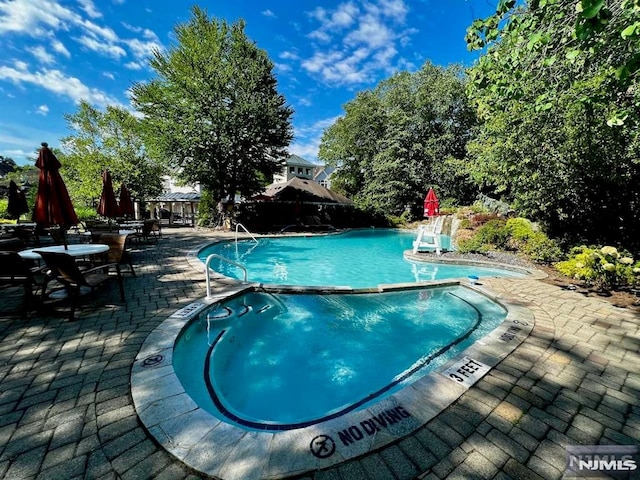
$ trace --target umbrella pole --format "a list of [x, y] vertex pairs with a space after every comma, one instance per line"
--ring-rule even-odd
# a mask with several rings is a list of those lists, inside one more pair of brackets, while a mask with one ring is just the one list
[[66, 236], [66, 231], [63, 225], [60, 225], [60, 229], [61, 235], [63, 241], [64, 249], [67, 250], [68, 250], [68, 244]]

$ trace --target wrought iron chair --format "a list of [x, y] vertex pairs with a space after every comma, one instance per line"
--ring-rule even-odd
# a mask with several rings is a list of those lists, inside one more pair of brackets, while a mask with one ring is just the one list
[[[71, 255], [64, 253], [58, 253], [38, 251], [45, 263], [51, 270], [52, 274], [58, 282], [64, 286], [70, 301], [71, 310], [69, 320], [73, 320], [74, 318], [77, 303], [81, 295], [94, 292], [97, 288], [111, 278], [116, 278], [119, 284], [121, 301], [125, 302], [124, 289], [119, 264], [115, 263], [105, 264], [85, 270], [81, 270]], [[116, 275], [110, 275], [109, 271], [111, 267], [115, 268]]]
[[22, 286], [24, 290], [22, 313], [24, 319], [32, 306], [36, 306], [34, 293], [34, 289], [41, 288], [45, 290], [48, 278], [43, 269], [37, 268], [31, 268], [30, 263], [21, 257], [17, 252], [11, 251], [0, 251], [0, 284], [5, 285]]

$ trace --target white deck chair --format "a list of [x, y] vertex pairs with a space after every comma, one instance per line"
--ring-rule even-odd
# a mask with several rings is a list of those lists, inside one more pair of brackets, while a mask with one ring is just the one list
[[416, 239], [413, 243], [413, 253], [416, 253], [421, 250], [434, 251], [439, 255], [441, 254], [441, 245], [440, 236], [442, 231], [444, 220], [444, 216], [437, 216], [435, 221], [426, 225], [421, 225], [418, 227], [418, 231]]

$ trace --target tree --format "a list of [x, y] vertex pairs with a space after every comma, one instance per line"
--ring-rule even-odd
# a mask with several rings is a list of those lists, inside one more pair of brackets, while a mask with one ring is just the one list
[[577, 3], [557, 0], [530, 1], [526, 7], [514, 7], [515, 2], [501, 1], [495, 16], [474, 22], [467, 37], [473, 46], [490, 46], [469, 73], [468, 93], [482, 120], [477, 139], [469, 146], [473, 159], [472, 176], [486, 192], [501, 196], [526, 215], [543, 223], [552, 236], [563, 236], [570, 242], [585, 241], [639, 246], [638, 235], [640, 228], [640, 140], [638, 126], [640, 99], [637, 87], [635, 60], [638, 54], [630, 49], [634, 41], [623, 34], [630, 20], [629, 2], [611, 2], [584, 0]]
[[447, 197], [456, 202], [469, 200], [473, 195], [473, 189], [463, 169], [467, 143], [475, 123], [475, 115], [466, 98], [462, 70], [458, 67], [440, 68], [428, 63], [415, 73], [401, 72], [382, 82], [371, 91], [360, 92], [355, 99], [345, 105], [345, 115], [324, 132], [320, 146], [319, 157], [331, 165], [340, 167], [334, 175], [334, 185], [356, 201], [359, 206], [381, 211], [387, 214], [400, 214], [407, 205], [420, 205], [429, 186], [436, 186], [441, 197]]
[[139, 120], [123, 108], [108, 106], [105, 111], [100, 111], [82, 100], [76, 113], [65, 116], [68, 126], [75, 134], [62, 139], [64, 152], [60, 157], [67, 185], [73, 198], [87, 206], [92, 206], [99, 197], [102, 189], [101, 179], [103, 170], [110, 170], [114, 184], [125, 182], [133, 197], [142, 200], [154, 197], [162, 192], [162, 182], [161, 177], [164, 169], [162, 163], [151, 158], [143, 143]]
[[286, 149], [292, 138], [292, 130], [289, 119], [293, 112], [285, 103], [284, 97], [277, 93], [273, 65], [267, 54], [248, 39], [244, 31], [244, 22], [240, 21], [229, 26], [226, 22], [208, 18], [205, 12], [194, 6], [190, 22], [175, 27], [176, 43], [166, 54], [156, 51], [150, 63], [158, 77], [147, 83], [136, 83], [133, 88], [133, 102], [144, 115], [147, 144], [158, 154], [166, 158], [185, 182], [198, 182], [218, 199], [233, 198], [236, 192], [247, 196], [260, 191], [281, 168], [287, 155]]
[[9, 157], [4, 157], [0, 154], [0, 177], [4, 177], [6, 174], [16, 171], [17, 165], [13, 159]]

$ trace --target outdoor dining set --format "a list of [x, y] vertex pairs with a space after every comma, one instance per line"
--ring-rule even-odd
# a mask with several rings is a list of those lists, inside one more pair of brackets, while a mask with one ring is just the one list
[[[25, 317], [30, 310], [56, 307], [64, 301], [70, 305], [69, 319], [73, 320], [79, 299], [112, 279], [118, 283], [121, 302], [125, 302], [123, 279], [123, 272], [136, 276], [128, 246], [134, 243], [157, 241], [161, 235], [160, 224], [155, 220], [135, 220], [115, 217], [120, 213], [113, 210], [105, 212], [106, 205], [99, 205], [98, 213], [110, 220], [80, 222], [71, 203], [66, 187], [58, 171], [60, 164], [44, 142], [36, 165], [41, 170], [32, 221], [3, 225], [0, 232], [0, 286], [21, 286], [24, 290], [22, 313]], [[16, 199], [20, 197], [16, 195], [9, 199], [16, 218], [27, 210], [25, 205], [16, 207]], [[110, 186], [111, 182], [106, 171], [103, 186]], [[111, 186], [112, 201], [111, 206], [116, 202]]]

